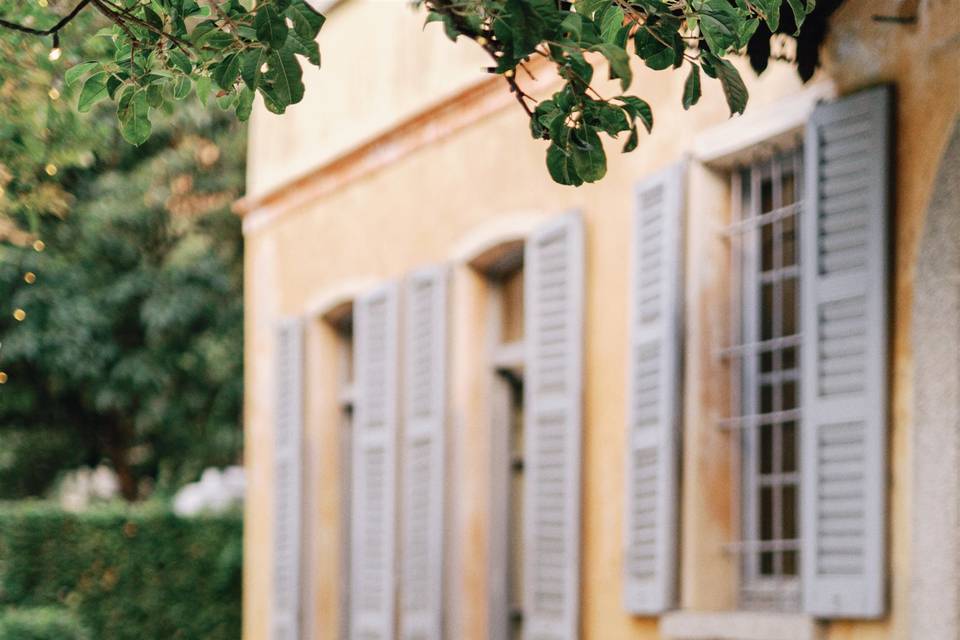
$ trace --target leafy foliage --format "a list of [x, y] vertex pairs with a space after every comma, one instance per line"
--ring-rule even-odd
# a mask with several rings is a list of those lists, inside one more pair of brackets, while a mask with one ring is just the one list
[[[99, 108], [96, 112], [78, 113], [76, 107], [79, 89], [66, 85], [61, 76], [65, 65], [106, 54], [105, 40], [85, 37], [75, 40], [73, 36], [94, 30], [95, 23], [93, 14], [82, 13], [78, 16], [64, 38], [65, 53], [57, 63], [49, 59], [49, 42], [28, 34], [1, 30], [0, 45], [0, 239], [25, 244], [34, 240], [23, 232], [36, 234], [41, 216], [65, 217], [73, 202], [72, 191], [100, 161], [108, 161], [116, 148], [119, 136], [115, 133], [114, 116]], [[39, 8], [36, 2], [15, 1], [13, 5], [25, 19], [38, 22], [50, 11]], [[5, 1], [0, 12], [8, 10]]]
[[[242, 518], [240, 512], [182, 520], [158, 504], [103, 508], [78, 514], [66, 513], [49, 504], [29, 501], [0, 507], [0, 607], [19, 607], [18, 613], [0, 617], [0, 638], [76, 640], [99, 638], [115, 640], [139, 640], [143, 638], [174, 638], [215, 640], [234, 640], [241, 636]], [[21, 628], [67, 624], [72, 617], [90, 631], [88, 636], [78, 634], [75, 622], [60, 635], [3, 635], [4, 621], [10, 619]], [[70, 615], [64, 617], [62, 609], [41, 609], [38, 621], [36, 607], [64, 607]]]
[[[233, 109], [242, 121], [249, 117], [255, 93], [260, 92], [268, 109], [280, 114], [303, 97], [301, 60], [320, 66], [320, 52], [315, 40], [325, 19], [302, 0], [263, 0], [257, 3], [234, 0], [204, 2], [195, 0], [79, 0], [74, 6], [88, 6], [101, 15], [100, 23], [107, 22], [93, 37], [102, 41], [103, 53], [72, 67], [65, 75], [66, 86], [79, 88], [78, 109], [83, 113], [105, 98], [115, 101], [121, 134], [133, 145], [143, 144], [151, 134], [153, 110], [166, 110], [193, 92], [205, 106], [212, 97], [222, 109]], [[40, 22], [35, 9], [27, 9], [35, 19], [31, 23]], [[23, 26], [8, 20], [8, 26]], [[48, 13], [46, 23], [54, 20]]]
[[[227, 208], [242, 190], [244, 137], [234, 120], [193, 107], [180, 112], [180, 122], [165, 122], [144, 148], [126, 147], [111, 169], [101, 167], [76, 188], [71, 214], [62, 220], [44, 216], [38, 226], [47, 250], [10, 247], [0, 257], [0, 283], [19, 283], [0, 318], [4, 365], [9, 378], [0, 390], [0, 497], [42, 494], [62, 469], [109, 460], [119, 476], [124, 496], [131, 499], [149, 492], [150, 484], [171, 490], [197, 477], [204, 467], [235, 464], [241, 447], [240, 412], [242, 385], [242, 245], [238, 221]], [[8, 310], [23, 308], [27, 320], [17, 323]], [[24, 283], [24, 272], [36, 275], [34, 284]]]
[[[814, 0], [416, 0], [428, 10], [427, 22], [439, 22], [452, 40], [465, 36], [486, 50], [492, 58], [491, 72], [504, 76], [530, 119], [532, 136], [549, 141], [547, 168], [558, 183], [575, 185], [598, 180], [606, 173], [606, 156], [600, 139], [625, 134], [624, 152], [636, 149], [641, 129], [649, 131], [654, 121], [648, 104], [629, 92], [633, 79], [631, 59], [635, 56], [653, 70], [674, 70], [689, 66], [682, 107], [693, 107], [701, 95], [701, 73], [718, 81], [733, 115], [744, 111], [748, 97], [743, 80], [727, 58], [746, 49], [760, 30], [769, 45], [769, 36], [789, 23], [797, 35], [808, 14], [816, 10]], [[108, 51], [67, 71], [67, 85], [79, 87], [78, 108], [83, 111], [106, 99], [115, 101], [122, 135], [133, 144], [141, 144], [151, 135], [152, 111], [170, 106], [194, 92], [205, 105], [213, 93], [219, 106], [234, 110], [241, 121], [250, 115], [255, 94], [260, 93], [268, 110], [280, 113], [303, 98], [302, 61], [320, 66], [320, 52], [316, 40], [325, 19], [304, 0], [79, 0], [113, 23], [99, 30]], [[543, 58], [556, 67], [566, 84], [548, 100], [535, 105], [517, 80], [518, 71], [535, 58]], [[612, 79], [618, 79], [621, 95], [602, 97], [593, 85], [595, 67], [603, 59]], [[763, 55], [762, 46], [751, 53]], [[835, 6], [838, 0], [821, 0]], [[819, 34], [824, 21], [817, 19]]]
[[[727, 57], [743, 50], [762, 21], [774, 32], [779, 26], [782, 0], [578, 0], [569, 3], [550, 0], [423, 0], [429, 12], [428, 22], [441, 22], [451, 40], [463, 36], [473, 40], [488, 52], [495, 63], [491, 70], [505, 76], [531, 120], [532, 136], [549, 141], [546, 164], [555, 182], [574, 185], [600, 180], [606, 174], [606, 157], [600, 137], [604, 134], [614, 138], [625, 132], [624, 153], [636, 149], [641, 128], [649, 132], [654, 124], [650, 106], [639, 97], [628, 93], [633, 81], [631, 54], [640, 58], [647, 67], [659, 71], [690, 66], [681, 105], [686, 109], [696, 104], [701, 95], [701, 73], [719, 81], [732, 115], [744, 111], [749, 95], [740, 74]], [[555, 65], [566, 83], [549, 99], [534, 105], [515, 78], [528, 62], [539, 57]], [[622, 94], [604, 98], [593, 86], [595, 66], [604, 59], [611, 79], [618, 79]], [[794, 0], [788, 3], [798, 26], [814, 7], [814, 0]]]

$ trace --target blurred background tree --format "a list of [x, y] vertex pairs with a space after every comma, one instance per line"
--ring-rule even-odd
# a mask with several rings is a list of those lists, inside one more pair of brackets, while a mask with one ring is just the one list
[[[124, 498], [143, 497], [154, 487], [166, 492], [196, 478], [204, 467], [237, 463], [241, 447], [240, 407], [242, 387], [242, 244], [238, 219], [229, 212], [229, 204], [243, 192], [245, 130], [225, 113], [187, 101], [157, 118], [152, 138], [138, 149], [121, 141], [112, 107], [77, 112], [78, 89], [62, 83], [63, 67], [100, 55], [106, 39], [88, 37], [101, 18], [88, 13], [77, 17], [76, 42], [64, 42], [64, 62], [49, 61], [49, 43], [32, 36], [6, 33], [0, 41], [0, 303], [0, 499], [44, 494], [66, 470], [107, 461], [116, 470]], [[42, 11], [35, 2], [13, 3], [29, 15]]]
[[[228, 206], [243, 190], [244, 135], [231, 118], [197, 109], [185, 111], [146, 146], [138, 149], [122, 145], [113, 166], [74, 186], [72, 211], [62, 219], [42, 217], [37, 228], [47, 247], [41, 253], [28, 246], [7, 253], [17, 259], [0, 262], [0, 283], [19, 282], [1, 322], [3, 368], [9, 377], [0, 394], [0, 497], [42, 494], [62, 470], [108, 460], [118, 475], [122, 494], [129, 500], [146, 493], [154, 482], [171, 489], [193, 479], [206, 467], [237, 463], [241, 444], [239, 416], [242, 387], [242, 243], [238, 221]], [[27, 314], [21, 323], [12, 316], [16, 308]], [[34, 284], [23, 282], [24, 274], [36, 274]]]

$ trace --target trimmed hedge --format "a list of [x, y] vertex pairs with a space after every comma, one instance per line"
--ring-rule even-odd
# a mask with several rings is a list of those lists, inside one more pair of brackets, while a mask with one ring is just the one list
[[95, 639], [132, 640], [179, 638], [185, 640], [235, 640], [241, 636], [242, 520], [241, 513], [185, 519], [172, 514], [166, 507], [154, 504], [104, 507], [74, 515], [48, 503], [31, 501], [0, 505], [0, 608], [65, 606]]
[[70, 613], [62, 607], [41, 607], [36, 608], [0, 610], [0, 640], [90, 640], [90, 635]]

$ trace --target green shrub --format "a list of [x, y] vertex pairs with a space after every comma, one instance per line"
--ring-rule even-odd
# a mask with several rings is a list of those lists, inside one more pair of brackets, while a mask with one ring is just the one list
[[72, 614], [63, 607], [38, 607], [34, 608], [0, 610], [0, 640], [89, 640], [90, 636]]
[[143, 640], [176, 638], [186, 640], [237, 640], [241, 632], [242, 518], [239, 513], [184, 519], [157, 504], [133, 506], [117, 505], [75, 514], [65, 512], [50, 503], [32, 501], [0, 504], [0, 606], [25, 607], [65, 606], [96, 639]]

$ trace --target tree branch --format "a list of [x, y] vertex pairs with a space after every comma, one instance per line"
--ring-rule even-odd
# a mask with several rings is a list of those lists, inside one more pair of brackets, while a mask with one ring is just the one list
[[38, 36], [45, 36], [52, 35], [57, 33], [77, 16], [92, 0], [81, 0], [70, 12], [50, 28], [43, 30], [30, 27], [16, 23], [0, 18], [0, 26], [12, 30]]

